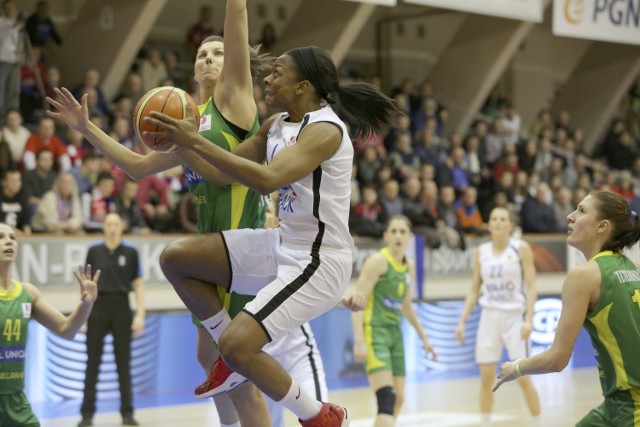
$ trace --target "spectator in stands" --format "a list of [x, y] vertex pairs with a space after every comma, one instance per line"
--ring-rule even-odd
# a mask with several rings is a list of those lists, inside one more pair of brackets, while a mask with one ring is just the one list
[[32, 220], [32, 224], [33, 230], [37, 232], [53, 233], [76, 234], [83, 232], [83, 220], [81, 204], [79, 195], [74, 177], [70, 172], [62, 172], [57, 178], [51, 190], [45, 193], [37, 206], [36, 212]]
[[[513, 207], [513, 203], [509, 202], [507, 194], [503, 191], [495, 191], [491, 196], [491, 200], [486, 200], [480, 204], [481, 214], [485, 217], [489, 217], [492, 210], [497, 207], [502, 207], [506, 209], [510, 212], [514, 212]], [[520, 219], [519, 215], [514, 215], [514, 219], [518, 225], [520, 223]]]
[[16, 168], [15, 162], [13, 161], [12, 154], [10, 148], [8, 144], [4, 139], [2, 133], [0, 133], [0, 177], [4, 171], [14, 169]]
[[436, 225], [435, 218], [427, 206], [421, 199], [421, 192], [422, 190], [420, 180], [414, 176], [409, 176], [403, 184], [403, 192], [402, 196], [403, 202], [403, 214], [411, 219], [414, 228], [414, 232], [423, 236], [428, 247], [435, 248], [439, 247], [441, 243], [436, 230]]
[[354, 206], [350, 214], [349, 221], [349, 228], [352, 234], [359, 236], [367, 237], [380, 238], [384, 230], [384, 225], [388, 218], [384, 206], [379, 202], [377, 190], [374, 185], [368, 184], [361, 187], [362, 201]]
[[400, 117], [398, 121], [387, 133], [383, 140], [385, 151], [389, 152], [393, 150], [395, 146], [397, 138], [402, 134], [407, 134], [411, 135], [411, 120], [409, 115], [403, 113]]
[[37, 129], [35, 133], [31, 135], [26, 144], [22, 160], [26, 171], [36, 168], [36, 154], [40, 151], [45, 149], [50, 151], [54, 154], [55, 165], [54, 169], [61, 171], [66, 171], [70, 169], [71, 164], [66, 145], [55, 135], [55, 123], [52, 117], [43, 116], [39, 119]]
[[498, 161], [502, 155], [503, 149], [507, 142], [507, 138], [505, 134], [503, 124], [501, 118], [495, 118], [492, 122], [485, 139], [486, 161], [492, 165]]
[[72, 128], [67, 126], [66, 133], [66, 139], [65, 141], [67, 149], [68, 156], [69, 156], [72, 168], [79, 166], [82, 161], [91, 151], [89, 147], [87, 147], [87, 143], [83, 135]]
[[192, 61], [195, 60], [197, 50], [205, 39], [209, 36], [217, 34], [212, 22], [213, 20], [213, 9], [209, 6], [205, 5], [201, 7], [200, 12], [199, 20], [190, 27], [187, 33], [186, 40], [186, 45], [187, 51], [190, 55]]
[[167, 76], [169, 78], [173, 81], [173, 86], [180, 88], [184, 90], [188, 90], [188, 88], [185, 77], [185, 72], [180, 66], [178, 54], [173, 50], [167, 50], [163, 56], [163, 60], [165, 65]]
[[504, 104], [507, 102], [498, 89], [494, 88], [491, 93], [490, 93], [481, 110], [482, 115], [486, 117], [488, 120], [492, 120], [498, 117], [500, 112], [503, 108]]
[[30, 216], [34, 213], [37, 207], [45, 193], [51, 190], [57, 177], [57, 173], [53, 169], [54, 160], [52, 151], [44, 149], [37, 152], [36, 157], [36, 168], [23, 172], [22, 181], [22, 188], [30, 208], [29, 212]]
[[370, 146], [364, 150], [363, 155], [356, 159], [357, 171], [357, 179], [362, 185], [366, 185], [374, 183], [377, 172], [383, 164], [379, 157], [377, 151], [374, 147]]
[[412, 116], [411, 125], [412, 135], [416, 135], [423, 130], [426, 126], [428, 120], [432, 119], [439, 123], [438, 110], [438, 105], [437, 101], [433, 98], [427, 98], [421, 102], [422, 104], [419, 110], [415, 112]]
[[384, 183], [381, 194], [379, 198], [380, 203], [382, 204], [386, 212], [388, 218], [402, 214], [404, 210], [403, 200], [400, 194], [400, 185], [396, 179], [390, 179]]
[[526, 233], [554, 233], [558, 231], [554, 212], [549, 200], [550, 194], [548, 185], [542, 182], [537, 185], [535, 197], [529, 197], [523, 204], [521, 212], [522, 230]]
[[4, 172], [2, 179], [2, 188], [0, 194], [0, 222], [4, 223], [14, 228], [17, 235], [27, 235], [31, 234], [29, 210], [27, 199], [22, 189], [22, 180], [21, 173], [16, 170], [8, 170]]
[[438, 137], [431, 131], [426, 129], [416, 135], [418, 139], [416, 144], [415, 151], [419, 158], [422, 164], [430, 164], [436, 168], [440, 166], [440, 159], [445, 155], [439, 146]]
[[143, 89], [145, 92], [157, 87], [162, 80], [168, 77], [166, 66], [162, 59], [162, 55], [160, 49], [156, 47], [153, 47], [147, 50], [146, 57], [141, 62], [138, 71], [142, 79]]
[[520, 171], [519, 160], [518, 154], [515, 151], [515, 147], [510, 145], [505, 146], [504, 153], [502, 158], [495, 166], [493, 172], [493, 178], [494, 182], [499, 182], [502, 175], [506, 172], [510, 172], [514, 176]]
[[464, 191], [461, 197], [455, 202], [456, 212], [458, 216], [461, 229], [464, 233], [471, 233], [479, 235], [486, 234], [487, 230], [486, 226], [477, 203], [477, 191], [475, 187], [467, 187]]
[[505, 104], [502, 114], [501, 112], [501, 119], [505, 135], [505, 141], [509, 144], [514, 145], [518, 143], [520, 135], [521, 122], [521, 118], [517, 111], [515, 107], [512, 103], [509, 102]]
[[388, 154], [388, 162], [394, 171], [394, 174], [403, 178], [412, 175], [416, 174], [419, 170], [421, 163], [419, 156], [414, 152], [411, 136], [405, 133], [398, 136], [394, 149]]
[[437, 171], [436, 180], [439, 188], [446, 186], [450, 186], [460, 193], [471, 183], [467, 168], [465, 161], [465, 150], [461, 147], [455, 147], [450, 150], [450, 154], [448, 158], [444, 163], [440, 165]]
[[621, 170], [630, 169], [635, 159], [640, 156], [637, 143], [633, 138], [631, 134], [628, 130], [623, 130], [616, 138], [611, 141], [607, 149], [606, 155], [607, 159], [607, 163], [610, 168]]
[[39, 47], [35, 47], [31, 50], [31, 54], [22, 62], [20, 70], [20, 109], [24, 118], [26, 123], [31, 123], [34, 116], [43, 111], [44, 93], [44, 81], [46, 69], [42, 56], [42, 49]]
[[460, 221], [455, 204], [456, 196], [455, 189], [451, 186], [442, 186], [439, 190], [439, 196], [437, 204], [437, 209], [438, 215], [436, 219], [436, 225], [439, 232], [442, 243], [451, 248], [458, 248], [464, 250], [467, 246], [463, 235]]
[[414, 83], [412, 79], [407, 77], [402, 80], [400, 86], [393, 88], [391, 96], [394, 100], [398, 101], [397, 106], [400, 110], [406, 113], [411, 117], [420, 107], [421, 102], [419, 97], [416, 93]]
[[101, 80], [100, 72], [94, 68], [86, 69], [82, 83], [73, 90], [73, 94], [76, 99], [81, 99], [84, 93], [94, 92], [90, 90], [95, 88], [95, 106], [100, 112], [100, 114], [106, 117], [110, 117], [111, 114], [108, 102], [100, 86]]
[[569, 187], [563, 186], [555, 193], [552, 205], [556, 224], [559, 232], [567, 232], [567, 216], [575, 210], [572, 200], [572, 192]]
[[466, 171], [471, 185], [477, 186], [480, 182], [480, 177], [482, 169], [486, 166], [485, 160], [486, 156], [484, 149], [481, 145], [481, 141], [480, 137], [474, 134], [475, 135], [469, 135], [465, 140], [465, 158], [464, 162], [466, 166]]
[[270, 22], [266, 22], [262, 27], [260, 39], [258, 41], [264, 51], [269, 52], [271, 51], [274, 45], [277, 41], [277, 38], [274, 25]]
[[126, 176], [121, 190], [115, 200], [117, 213], [121, 216], [125, 224], [125, 233], [145, 235], [151, 234], [151, 230], [148, 226], [140, 208], [137, 203], [136, 199], [139, 188], [138, 182]]
[[536, 162], [536, 157], [538, 149], [538, 142], [537, 138], [533, 137], [529, 137], [526, 141], [518, 146], [518, 161], [519, 169], [529, 174], [530, 174], [534, 171]]
[[20, 93], [20, 67], [21, 61], [20, 54], [21, 50], [20, 41], [20, 35], [23, 25], [21, 17], [18, 13], [15, 3], [10, 0], [2, 1], [2, 14], [0, 17], [0, 117], [4, 117], [6, 113], [9, 109], [19, 109]]
[[562, 129], [566, 132], [567, 136], [572, 135], [573, 131], [571, 124], [571, 119], [570, 114], [568, 110], [560, 110], [557, 115], [555, 124], [556, 132], [558, 129]]
[[180, 196], [176, 209], [176, 220], [179, 231], [191, 233], [197, 233], [197, 221], [196, 198], [194, 194], [189, 191], [184, 191]]
[[23, 119], [19, 109], [10, 109], [6, 111], [4, 127], [2, 129], [3, 140], [7, 142], [11, 152], [13, 160], [17, 166], [22, 166], [22, 157], [24, 153], [24, 149], [31, 133], [27, 128], [23, 126]]
[[130, 124], [130, 120], [124, 117], [114, 117], [112, 121], [111, 132], [109, 132], [109, 136], [124, 146], [131, 150], [133, 149], [136, 144], [133, 135], [130, 134], [129, 130]]
[[611, 186], [611, 191], [621, 195], [627, 200], [627, 202], [631, 203], [635, 197], [636, 193], [634, 186], [633, 176], [629, 170], [624, 170], [617, 173], [617, 178], [615, 184]]
[[101, 161], [101, 156], [94, 153], [88, 153], [83, 159], [81, 163], [75, 165], [70, 171], [76, 180], [76, 184], [79, 194], [87, 193], [91, 191], [95, 182], [97, 181], [97, 177]]
[[546, 108], [539, 111], [537, 117], [532, 124], [530, 128], [530, 135], [535, 138], [540, 138], [545, 130], [549, 130], [553, 131], [555, 127], [553, 120], [553, 117], [549, 109]]
[[116, 212], [115, 197], [115, 192], [116, 182], [114, 176], [107, 172], [102, 172], [98, 177], [95, 185], [91, 192], [82, 194], [81, 198], [84, 222], [84, 230], [88, 233], [97, 233], [102, 232], [104, 219], [106, 218], [107, 214]]
[[145, 93], [143, 87], [142, 78], [139, 73], [135, 72], [130, 72], [127, 76], [119, 97], [127, 97], [131, 100], [131, 104], [135, 106], [139, 100]]
[[62, 40], [53, 22], [50, 17], [49, 2], [42, 0], [37, 2], [35, 12], [33, 13], [27, 18], [25, 28], [32, 46], [43, 48], [51, 41], [55, 42], [58, 46], [62, 44]]
[[45, 72], [44, 79], [44, 88], [46, 96], [53, 97], [55, 98], [55, 93], [53, 89], [60, 86], [61, 80], [61, 74], [60, 70], [57, 66], [53, 65], [48, 65]]

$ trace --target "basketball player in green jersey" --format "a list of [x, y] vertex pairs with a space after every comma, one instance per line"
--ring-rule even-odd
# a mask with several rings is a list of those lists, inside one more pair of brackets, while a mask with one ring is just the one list
[[[253, 84], [263, 70], [271, 69], [272, 59], [265, 55], [259, 55], [257, 49], [249, 48], [246, 0], [227, 0], [224, 30], [225, 39], [215, 36], [205, 39], [198, 50], [194, 67], [194, 79], [198, 84], [201, 120], [199, 130], [203, 137], [227, 150], [231, 150], [246, 138], [253, 135], [259, 127], [257, 107], [253, 97]], [[198, 232], [202, 234], [235, 228], [261, 228], [265, 218], [266, 201], [258, 193], [238, 184], [216, 186], [216, 176], [211, 174], [210, 165], [188, 149], [178, 149], [169, 154], [154, 152], [144, 155], [137, 154], [115, 141], [89, 121], [85, 94], [79, 104], [66, 88], [56, 89], [57, 100], [47, 99], [54, 108], [47, 113], [83, 134], [90, 143], [134, 179], [140, 179], [179, 166], [183, 167], [191, 192], [195, 195], [198, 221]], [[215, 398], [222, 426], [238, 426], [238, 415], [241, 424], [259, 427], [271, 426], [266, 406], [259, 390], [250, 383], [245, 383], [229, 394]], [[207, 331], [198, 326], [198, 360], [207, 374], [217, 357], [217, 349]], [[247, 298], [235, 295], [223, 298], [231, 313], [235, 313], [247, 303]], [[183, 255], [194, 261], [203, 259], [197, 246], [184, 247]]]
[[567, 243], [580, 251], [588, 261], [576, 267], [568, 273], [563, 286], [562, 295], [563, 306], [552, 346], [546, 351], [531, 357], [503, 363], [494, 391], [507, 381], [511, 381], [522, 375], [540, 374], [560, 371], [568, 365], [581, 325], [585, 327], [591, 338], [598, 367], [604, 401], [575, 425], [581, 427], [594, 426], [639, 427], [640, 420], [640, 268], [621, 252], [640, 240], [640, 226], [637, 213], [631, 210], [626, 200], [620, 195], [607, 191], [592, 191], [568, 217], [568, 232]]
[[367, 258], [365, 262], [356, 286], [356, 291], [368, 297], [365, 312], [353, 312], [352, 317], [355, 340], [354, 347], [354, 355], [357, 362], [364, 362], [370, 385], [376, 396], [378, 411], [374, 427], [389, 427], [394, 426], [403, 402], [404, 395], [405, 373], [404, 347], [401, 326], [403, 315], [408, 320], [421, 338], [425, 351], [435, 358], [436, 354], [425, 333], [413, 308], [411, 294], [411, 286], [414, 275], [414, 266], [406, 259], [405, 252], [411, 237], [410, 220], [402, 215], [395, 215], [389, 220], [384, 234], [385, 248]]
[[91, 277], [91, 268], [89, 264], [84, 272], [80, 266], [73, 271], [80, 287], [80, 300], [78, 305], [69, 316], [65, 316], [48, 302], [34, 285], [16, 280], [12, 278], [12, 268], [18, 253], [18, 244], [14, 228], [0, 222], [0, 326], [2, 330], [0, 337], [0, 427], [35, 427], [41, 425], [33, 412], [24, 391], [25, 387], [25, 372], [26, 350], [29, 321], [33, 319], [57, 335], [71, 340], [80, 328], [87, 320], [97, 296], [97, 284], [100, 274], [99, 270]]

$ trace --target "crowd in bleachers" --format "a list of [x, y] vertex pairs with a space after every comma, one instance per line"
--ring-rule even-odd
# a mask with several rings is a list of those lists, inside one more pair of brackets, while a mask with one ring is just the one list
[[[640, 210], [640, 78], [629, 91], [626, 114], [615, 120], [606, 138], [594, 151], [583, 148], [584, 132], [572, 125], [570, 112], [542, 109], [533, 124], [525, 129], [516, 106], [495, 90], [490, 96], [467, 133], [452, 132], [448, 127], [448, 110], [437, 97], [437, 86], [427, 80], [417, 87], [407, 78], [389, 94], [405, 114], [398, 124], [386, 133], [355, 141], [350, 224], [353, 235], [381, 237], [386, 219], [399, 212], [408, 216], [428, 246], [464, 248], [466, 234], [486, 234], [486, 219], [494, 206], [508, 206], [524, 233], [562, 233], [566, 227], [565, 217], [592, 188], [608, 188], [625, 196], [636, 210]], [[116, 210], [126, 218], [129, 233], [178, 232], [195, 230], [194, 200], [189, 194], [181, 168], [137, 181], [130, 179], [92, 148], [82, 135], [55, 122], [45, 114], [44, 96], [53, 96], [53, 87], [69, 86], [77, 98], [87, 93], [91, 121], [129, 149], [143, 153], [149, 150], [133, 135], [132, 112], [139, 98], [152, 87], [168, 85], [191, 91], [193, 54], [203, 38], [216, 32], [212, 25], [212, 10], [203, 6], [199, 20], [187, 30], [186, 47], [180, 50], [147, 44], [131, 68], [117, 96], [109, 100], [102, 91], [100, 71], [88, 67], [81, 82], [67, 82], [47, 55], [47, 45], [63, 43], [48, 15], [48, 3], [42, 0], [24, 24], [15, 11], [5, 10], [0, 20], [0, 33], [7, 22], [9, 34], [17, 28], [28, 27], [27, 56], [18, 64], [21, 86], [19, 100], [6, 94], [0, 102], [2, 129], [0, 136], [0, 220], [15, 226], [22, 232], [72, 233], [99, 232], [105, 214]], [[259, 86], [254, 93], [263, 119], [269, 114]], [[274, 43], [273, 27], [267, 25], [261, 41], [266, 44]], [[0, 46], [0, 67], [4, 57]]]

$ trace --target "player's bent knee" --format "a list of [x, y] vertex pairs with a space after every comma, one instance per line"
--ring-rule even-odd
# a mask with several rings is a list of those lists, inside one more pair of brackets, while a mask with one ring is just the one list
[[396, 399], [396, 394], [394, 389], [390, 386], [386, 386], [381, 388], [376, 391], [377, 404], [378, 408], [378, 414], [382, 414], [389, 415], [393, 416]]

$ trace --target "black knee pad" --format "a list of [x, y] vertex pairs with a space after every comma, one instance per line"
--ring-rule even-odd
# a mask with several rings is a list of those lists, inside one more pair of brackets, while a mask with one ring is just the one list
[[396, 394], [394, 389], [390, 386], [386, 386], [381, 388], [376, 391], [377, 404], [378, 408], [378, 414], [394, 415], [394, 410], [396, 398]]

